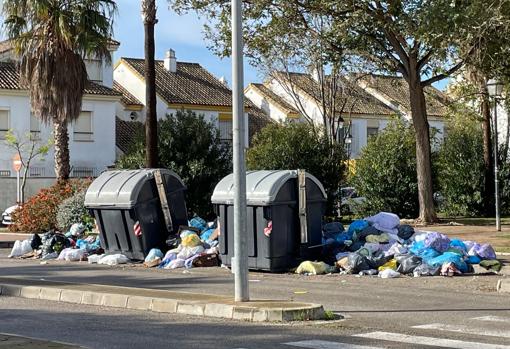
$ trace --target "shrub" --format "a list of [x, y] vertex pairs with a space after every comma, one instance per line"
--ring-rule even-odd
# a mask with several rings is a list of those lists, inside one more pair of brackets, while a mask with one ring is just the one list
[[57, 227], [62, 231], [66, 231], [75, 223], [82, 223], [86, 225], [90, 223], [92, 219], [84, 205], [86, 190], [81, 191], [77, 192], [72, 196], [66, 199], [58, 206], [57, 215]]
[[458, 115], [451, 118], [447, 123], [448, 135], [441, 147], [438, 156], [439, 184], [441, 193], [444, 199], [441, 209], [445, 213], [449, 215], [475, 216], [483, 213], [484, 209], [483, 201], [484, 187], [483, 137], [480, 122], [473, 117]]
[[77, 192], [85, 190], [90, 184], [92, 180], [72, 179], [72, 180], [57, 182], [53, 186], [40, 190], [38, 194], [29, 199], [22, 207], [13, 213], [13, 217], [14, 224], [9, 227], [10, 231], [32, 233], [38, 233], [45, 232], [52, 229], [57, 229], [57, 218], [58, 206], [66, 199], [72, 196]]
[[270, 124], [263, 129], [255, 136], [252, 148], [248, 149], [247, 158], [248, 170], [270, 170], [303, 169], [317, 177], [323, 185], [328, 195], [328, 214], [333, 213], [336, 195], [344, 177], [344, 167], [345, 153], [341, 145], [337, 143], [331, 143], [320, 129], [305, 123], [290, 123], [286, 124]]
[[408, 126], [401, 121], [392, 121], [377, 137], [372, 137], [362, 151], [360, 157], [356, 162], [356, 170], [351, 182], [360, 196], [365, 197], [365, 201], [358, 207], [360, 215], [369, 215], [381, 211], [393, 212], [401, 217], [416, 217], [419, 211], [416, 166], [415, 136], [412, 126]]
[[[175, 116], [168, 116], [158, 121], [158, 131], [159, 165], [172, 170], [178, 174], [187, 186], [186, 202], [189, 210], [199, 215], [208, 216], [212, 210], [210, 199], [215, 186], [222, 178], [231, 172], [231, 154], [230, 145], [222, 143], [219, 136], [219, 131], [215, 125], [205, 120], [202, 115], [197, 115], [190, 111], [178, 111]], [[144, 143], [141, 139], [117, 164], [117, 168], [131, 169], [144, 167], [145, 157]]]

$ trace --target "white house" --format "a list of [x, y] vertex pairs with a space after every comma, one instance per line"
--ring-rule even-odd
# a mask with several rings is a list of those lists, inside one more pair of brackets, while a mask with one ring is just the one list
[[[384, 129], [390, 120], [398, 116], [410, 121], [411, 117], [409, 102], [409, 93], [405, 82], [402, 78], [372, 75], [368, 75], [360, 78], [341, 78], [336, 104], [338, 112], [344, 120], [344, 132], [349, 132], [353, 142], [348, 146], [351, 158], [356, 159], [367, 142], [370, 136], [376, 135], [380, 130]], [[245, 95], [254, 104], [260, 108], [271, 118], [276, 121], [288, 121], [301, 122], [309, 119], [318, 124], [322, 123], [322, 109], [320, 105], [321, 99], [319, 94], [320, 88], [319, 80], [312, 74], [300, 73], [284, 73], [280, 72], [269, 78], [262, 84], [249, 84], [245, 91]], [[444, 132], [444, 124], [443, 119], [446, 114], [446, 99], [445, 94], [430, 86], [426, 91], [426, 96], [429, 124], [438, 130], [437, 137], [442, 139]]]
[[[203, 115], [206, 120], [215, 124], [219, 129], [221, 139], [229, 143], [232, 139], [232, 92], [224, 80], [218, 79], [197, 63], [191, 63], [177, 61], [174, 50], [168, 50], [165, 59], [156, 61], [156, 78], [157, 112], [158, 119], [174, 114], [180, 110], [190, 110], [199, 115]], [[145, 97], [146, 89], [144, 59], [122, 57], [114, 67], [114, 88], [123, 95], [121, 102], [117, 107], [117, 146], [119, 153], [125, 153], [134, 133], [140, 128], [145, 120]], [[245, 135], [246, 145], [248, 145], [250, 135], [268, 122], [267, 117], [254, 105], [247, 103], [245, 110], [245, 121], [249, 126]]]
[[[85, 59], [87, 70], [91, 81], [86, 88], [83, 100], [82, 113], [76, 122], [69, 125], [69, 138], [70, 160], [72, 169], [71, 176], [76, 177], [88, 177], [97, 175], [115, 162], [115, 126], [116, 104], [120, 101], [121, 95], [113, 90], [113, 67], [109, 62], [92, 59]], [[9, 179], [17, 176], [12, 168], [11, 159], [15, 152], [5, 145], [4, 137], [7, 130], [11, 130], [20, 137], [24, 137], [28, 134], [44, 143], [52, 137], [52, 126], [43, 124], [31, 114], [28, 91], [19, 84], [19, 76], [16, 66], [16, 59], [9, 41], [0, 42], [0, 209], [13, 204], [11, 197], [4, 197], [2, 193], [12, 192]], [[37, 160], [33, 162], [29, 174], [28, 187], [30, 196], [31, 187], [38, 187], [30, 184], [36, 179], [47, 178], [44, 183], [50, 183], [55, 176], [54, 167], [54, 154], [52, 150], [42, 161]], [[119, 46], [119, 42], [111, 41], [110, 50], [112, 54]]]

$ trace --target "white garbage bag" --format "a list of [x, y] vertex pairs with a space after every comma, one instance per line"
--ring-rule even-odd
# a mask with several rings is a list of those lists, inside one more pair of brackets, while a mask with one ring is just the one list
[[89, 264], [98, 263], [99, 261], [103, 256], [104, 255], [99, 255], [96, 254], [88, 256], [88, 262]]
[[30, 240], [26, 240], [22, 241], [20, 240], [16, 240], [10, 254], [9, 254], [8, 258], [12, 258], [21, 256], [27, 253], [32, 251], [31, 243]]
[[379, 277], [382, 278], [396, 278], [400, 277], [401, 274], [400, 273], [395, 271], [391, 269], [386, 269], [379, 273]]
[[106, 255], [101, 258], [97, 263], [100, 264], [108, 265], [113, 266], [111, 265], [125, 264], [129, 262], [129, 258], [124, 255], [120, 254], [115, 254], [113, 255]]
[[71, 249], [73, 250], [69, 251], [65, 257], [65, 260], [68, 261], [80, 261], [85, 257], [87, 253], [86, 250], [82, 249]]

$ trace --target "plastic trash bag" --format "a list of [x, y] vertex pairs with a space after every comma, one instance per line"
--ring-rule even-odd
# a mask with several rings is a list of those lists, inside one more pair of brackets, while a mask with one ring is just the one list
[[113, 266], [111, 265], [125, 264], [129, 262], [129, 258], [122, 254], [115, 254], [113, 255], [105, 255], [96, 263], [100, 264], [107, 265]]
[[355, 220], [349, 225], [348, 229], [348, 233], [352, 235], [351, 236], [356, 233], [361, 231], [370, 225], [369, 224], [367, 221], [363, 220]]
[[390, 237], [387, 233], [383, 233], [379, 235], [369, 235], [366, 237], [366, 241], [370, 243], [383, 243], [381, 244], [387, 243], [390, 241]]
[[57, 259], [59, 255], [58, 253], [54, 251], [54, 252], [49, 253], [45, 255], [40, 259], [45, 260]]
[[186, 260], [177, 258], [167, 263], [164, 269], [175, 269], [184, 267], [185, 263], [185, 261]]
[[409, 239], [413, 236], [415, 232], [413, 227], [409, 225], [399, 225], [398, 228], [398, 237], [404, 240], [408, 240]]
[[362, 230], [355, 233], [354, 232], [353, 239], [356, 240], [366, 240], [367, 237], [371, 235], [378, 236], [376, 235], [381, 235], [383, 232], [372, 226], [368, 226]]
[[367, 270], [372, 269], [366, 257], [361, 255], [357, 253], [351, 253], [350, 255], [349, 253], [347, 264], [345, 269], [349, 272], [355, 274], [360, 272], [364, 270]]
[[193, 233], [194, 234], [190, 234], [184, 237], [181, 236], [182, 241], [181, 242], [182, 246], [187, 247], [193, 247], [197, 246], [202, 245], [202, 242], [197, 234]]
[[424, 243], [426, 248], [432, 248], [441, 253], [447, 251], [450, 245], [450, 240], [446, 235], [436, 232], [431, 232], [429, 233], [428, 233], [425, 239]]
[[344, 226], [339, 222], [332, 222], [330, 223], [324, 224], [323, 229], [322, 227], [323, 236], [332, 237], [344, 232]]
[[479, 263], [483, 260], [478, 256], [468, 256], [467, 260], [465, 261], [469, 264], [481, 264]]
[[427, 261], [428, 264], [433, 267], [440, 267], [444, 264], [449, 263], [453, 263], [456, 267], [460, 271], [464, 273], [468, 271], [468, 269], [467, 265], [462, 256], [456, 253], [450, 252], [445, 252], [445, 253]]
[[29, 240], [20, 241], [22, 240], [16, 240], [11, 251], [11, 252], [8, 257], [9, 258], [19, 257], [23, 255], [32, 251], [31, 241]]
[[387, 256], [392, 256], [398, 254], [404, 254], [408, 253], [408, 248], [404, 246], [397, 242], [395, 242], [386, 250], [384, 251], [384, 255]]
[[490, 271], [498, 272], [500, 271], [502, 267], [501, 262], [498, 262], [500, 261], [493, 259], [495, 260], [484, 260], [480, 262], [480, 266]]
[[425, 247], [425, 241], [415, 241], [411, 246], [409, 249], [409, 252], [414, 255], [416, 255], [420, 257], [425, 261], [429, 260], [436, 257], [440, 255], [440, 253], [434, 249]]
[[395, 271], [397, 268], [397, 263], [396, 259], [392, 259], [390, 260], [381, 266], [377, 268], [380, 272], [385, 270], [390, 269]]
[[401, 276], [402, 275], [398, 272], [392, 269], [386, 269], [384, 270], [379, 272], [379, 277], [382, 278], [397, 278]]
[[413, 272], [414, 277], [425, 276], [435, 276], [439, 275], [440, 271], [440, 267], [433, 267], [424, 262], [420, 265], [415, 268]]
[[373, 216], [364, 219], [367, 221], [373, 226], [377, 229], [387, 233], [398, 234], [398, 227], [400, 224], [400, 218], [395, 214], [387, 212], [381, 212]]
[[42, 241], [39, 235], [37, 234], [33, 234], [30, 240], [30, 243], [33, 250], [37, 250], [42, 245]]
[[74, 237], [76, 237], [82, 234], [86, 230], [86, 226], [81, 223], [74, 223], [71, 227], [69, 231], [70, 235]]
[[317, 262], [305, 261], [300, 264], [296, 270], [296, 274], [318, 275], [325, 274], [332, 272], [335, 268], [323, 262]]
[[102, 255], [99, 255], [96, 254], [88, 256], [88, 262], [89, 264], [98, 263], [98, 262], [102, 257]]
[[181, 259], [186, 260], [193, 256], [201, 253], [205, 250], [203, 246], [199, 245], [200, 246], [190, 247], [185, 247], [180, 250], [176, 255], [177, 259]]
[[398, 268], [395, 270], [402, 274], [409, 274], [413, 273], [416, 268], [417, 267], [422, 264], [422, 260], [420, 257], [412, 255], [399, 255], [394, 257], [396, 259], [398, 263]]
[[456, 263], [450, 262], [446, 263], [444, 263], [441, 267], [440, 275], [443, 276], [453, 277], [454, 275], [458, 275], [462, 274], [462, 272], [458, 270], [455, 264]]
[[150, 250], [144, 261], [144, 262], [148, 263], [151, 262], [157, 258], [163, 258], [163, 254], [160, 249], [154, 248]]
[[476, 253], [480, 258], [488, 260], [492, 260], [496, 259], [496, 254], [494, 250], [491, 245], [487, 244], [479, 245], [480, 244], [475, 244], [474, 249]]
[[381, 266], [385, 264], [393, 258], [391, 257], [382, 255], [380, 256], [369, 256], [365, 257], [371, 269], [377, 269]]
[[65, 259], [67, 261], [79, 261], [84, 260], [85, 256], [86, 258], [87, 253], [85, 250], [79, 249], [72, 249], [66, 254]]
[[207, 229], [207, 222], [203, 219], [200, 217], [196, 216], [189, 221], [188, 225], [195, 228], [199, 229], [201, 231], [205, 231], [203, 230]]
[[449, 250], [450, 252], [454, 252], [455, 249], [459, 251], [462, 255], [466, 255], [468, 251], [466, 246], [464, 242], [461, 240], [457, 239], [453, 239], [450, 241]]

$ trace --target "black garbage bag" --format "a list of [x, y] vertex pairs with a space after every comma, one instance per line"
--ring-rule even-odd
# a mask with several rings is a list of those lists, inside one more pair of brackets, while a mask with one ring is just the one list
[[59, 253], [64, 249], [70, 247], [71, 243], [68, 238], [65, 237], [65, 235], [59, 233], [55, 233], [57, 234], [54, 234], [50, 241], [51, 241], [50, 244], [53, 251]]
[[330, 223], [324, 224], [322, 231], [322, 234], [325, 239], [336, 239], [336, 236], [344, 232], [344, 228], [342, 224], [339, 222], [332, 222]]
[[52, 239], [55, 234], [55, 232], [51, 230], [46, 233], [42, 235], [41, 239], [42, 245], [42, 257], [43, 257], [54, 252], [52, 246]]
[[365, 241], [366, 237], [370, 235], [381, 235], [383, 232], [379, 230], [372, 226], [365, 227], [362, 231], [355, 234], [355, 239], [358, 241]]
[[351, 273], [358, 273], [364, 270], [372, 269], [369, 264], [366, 257], [356, 253], [351, 253], [348, 257], [347, 270]]
[[402, 274], [408, 274], [413, 273], [413, 272], [416, 268], [422, 264], [422, 258], [419, 257], [414, 255], [408, 254], [405, 254], [401, 255], [396, 255], [395, 258], [397, 260], [398, 266], [396, 271]]
[[413, 273], [418, 275], [421, 276], [435, 276], [439, 275], [440, 271], [440, 267], [432, 267], [427, 264], [427, 263], [424, 262], [418, 266], [414, 269]]
[[365, 243], [364, 241], [354, 241], [348, 248], [348, 250], [352, 252], [356, 252], [357, 251], [363, 247]]
[[41, 237], [37, 234], [33, 234], [30, 240], [30, 243], [33, 250], [37, 250], [42, 244], [42, 242]]
[[371, 268], [369, 269], [377, 269], [392, 259], [392, 256], [386, 256], [383, 255], [379, 256], [367, 256], [366, 259], [368, 263]]
[[413, 227], [409, 225], [400, 225], [398, 228], [398, 237], [405, 240], [408, 240], [415, 232]]

